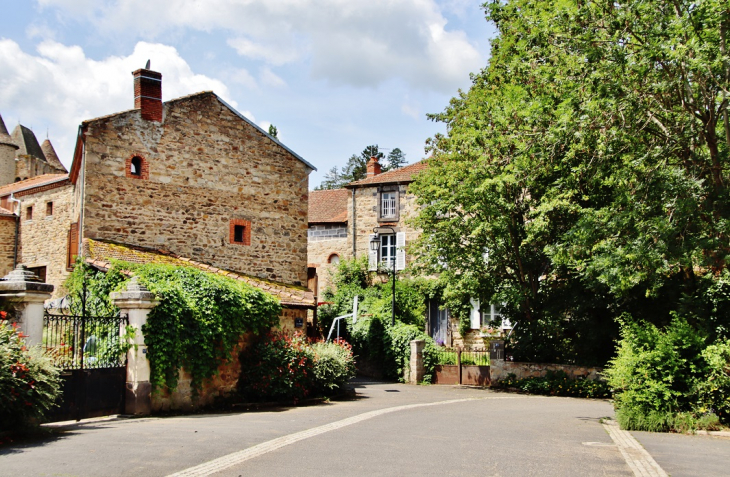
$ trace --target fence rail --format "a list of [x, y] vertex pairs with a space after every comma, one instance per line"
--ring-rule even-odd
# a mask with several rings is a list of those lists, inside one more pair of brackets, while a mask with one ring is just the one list
[[[461, 365], [467, 365], [490, 366], [490, 354], [488, 350], [461, 350]], [[441, 365], [457, 365], [457, 359], [458, 351], [454, 349], [444, 348], [439, 348], [436, 352], [436, 364]]]
[[127, 315], [115, 316], [88, 316], [45, 313], [44, 318], [43, 347], [56, 365], [65, 370], [109, 368], [125, 366], [125, 344], [120, 336], [128, 323]]

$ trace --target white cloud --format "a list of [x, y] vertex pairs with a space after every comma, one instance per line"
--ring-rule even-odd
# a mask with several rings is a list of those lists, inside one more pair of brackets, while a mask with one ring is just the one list
[[[86, 15], [87, 20], [97, 27], [99, 34], [142, 35], [149, 39], [171, 30], [190, 29], [208, 32], [221, 29], [230, 35], [228, 42], [241, 56], [275, 66], [297, 61], [308, 61], [312, 77], [338, 84], [373, 87], [395, 78], [422, 89], [451, 92], [464, 84], [468, 75], [484, 65], [486, 52], [479, 52], [463, 31], [449, 29], [442, 10], [436, 0], [374, 0], [364, 1], [342, 0], [127, 0], [99, 0], [91, 4], [84, 0], [36, 0], [45, 7], [55, 7], [76, 15]], [[462, 5], [462, 0], [452, 0], [451, 4]]]
[[261, 83], [269, 86], [276, 87], [286, 87], [286, 82], [282, 78], [278, 76], [274, 73], [267, 67], [262, 67], [259, 75]]
[[63, 163], [69, 167], [76, 135], [76, 129], [82, 120], [131, 109], [133, 105], [132, 71], [141, 67], [150, 59], [154, 70], [163, 71], [163, 101], [204, 90], [213, 90], [232, 106], [237, 105], [230, 97], [228, 88], [219, 80], [194, 73], [188, 64], [173, 47], [167, 45], [139, 42], [129, 56], [111, 56], [99, 61], [88, 58], [80, 47], [64, 45], [50, 40], [39, 43], [36, 54], [25, 53], [13, 40], [0, 39], [0, 111], [9, 129], [18, 121], [41, 130], [48, 127], [51, 132], [50, 137]]
[[420, 118], [421, 114], [418, 106], [409, 102], [407, 102], [401, 105], [401, 112], [406, 115], [416, 120]]

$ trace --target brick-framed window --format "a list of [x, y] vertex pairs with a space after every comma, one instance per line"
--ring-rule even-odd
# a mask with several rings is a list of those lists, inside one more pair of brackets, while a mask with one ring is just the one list
[[251, 221], [240, 219], [232, 219], [230, 222], [230, 244], [251, 245]]
[[129, 178], [147, 180], [149, 177], [149, 162], [141, 155], [135, 154], [128, 157], [125, 162], [125, 175]]

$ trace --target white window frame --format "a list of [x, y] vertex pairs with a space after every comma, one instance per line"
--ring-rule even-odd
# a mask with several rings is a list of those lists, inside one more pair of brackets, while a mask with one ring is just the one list
[[397, 191], [385, 191], [381, 192], [380, 203], [380, 218], [385, 219], [394, 219], [398, 216], [397, 212], [398, 204], [398, 195]]
[[386, 234], [380, 236], [380, 264], [385, 267], [389, 269], [395, 265], [397, 249], [396, 251], [396, 236], [393, 234], [384, 235]]

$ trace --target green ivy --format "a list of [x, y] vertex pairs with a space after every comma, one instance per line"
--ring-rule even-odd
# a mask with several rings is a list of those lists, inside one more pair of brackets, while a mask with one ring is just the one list
[[154, 294], [160, 303], [149, 313], [147, 324], [142, 328], [151, 368], [150, 381], [156, 390], [168, 389], [173, 391], [177, 386], [179, 369], [183, 368], [191, 373], [193, 393], [198, 393], [204, 380], [216, 374], [220, 365], [230, 360], [232, 352], [243, 334], [250, 332], [258, 334], [278, 325], [281, 306], [274, 297], [242, 282], [194, 268], [155, 264], [144, 265], [115, 261], [108, 272], [91, 271], [85, 266], [77, 266], [65, 285], [72, 296], [80, 293], [85, 274], [92, 309], [117, 312], [109, 297], [109, 293], [124, 288], [131, 272]]

